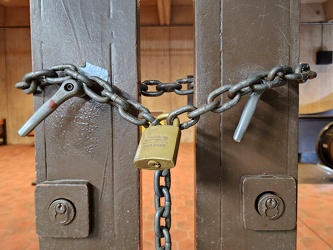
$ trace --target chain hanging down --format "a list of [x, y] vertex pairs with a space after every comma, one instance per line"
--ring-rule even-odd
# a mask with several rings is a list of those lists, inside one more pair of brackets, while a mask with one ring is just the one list
[[[154, 176], [155, 209], [156, 211], [154, 220], [155, 242], [155, 246], [158, 250], [162, 249], [169, 250], [171, 249], [171, 237], [170, 233], [171, 223], [171, 197], [170, 193], [171, 183], [171, 174], [169, 169], [165, 170], [159, 170], [155, 171]], [[161, 238], [165, 238], [164, 246], [161, 246]], [[164, 198], [164, 205], [161, 206], [161, 198]], [[164, 178], [164, 186], [160, 182], [161, 178]], [[161, 219], [164, 219], [164, 227], [161, 223]]]

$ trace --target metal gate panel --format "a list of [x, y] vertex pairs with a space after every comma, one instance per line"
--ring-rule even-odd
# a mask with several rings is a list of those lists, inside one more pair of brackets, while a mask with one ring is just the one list
[[[290, 85], [266, 91], [262, 97], [248, 129], [240, 143], [233, 141], [233, 135], [247, 98], [243, 97], [241, 103], [223, 114], [206, 114], [200, 119], [197, 129], [196, 165], [197, 199], [196, 211], [197, 217], [197, 249], [296, 249], [296, 200], [298, 109], [298, 88], [295, 83]], [[278, 65], [298, 65], [298, 45], [299, 1], [285, 0], [277, 1], [255, 0], [234, 0], [212, 1], [197, 0], [195, 4], [196, 85], [198, 106], [204, 104], [209, 93], [221, 85], [234, 84], [256, 72], [270, 69]], [[280, 197], [285, 200], [286, 209], [282, 217], [274, 221], [263, 221], [267, 230], [263, 229], [262, 225], [252, 225], [251, 220], [255, 218], [262, 219], [254, 208], [257, 201], [247, 192], [262, 192], [253, 187], [252, 183], [263, 188], [262, 193], [274, 188], [288, 197]], [[249, 197], [253, 198], [251, 208], [253, 213], [244, 210], [244, 201]], [[264, 176], [271, 179], [267, 182], [261, 182]], [[227, 95], [222, 97], [222, 102], [228, 101]]]
[[[139, 245], [139, 175], [132, 162], [137, 143], [138, 133], [137, 127], [123, 120], [111, 105], [98, 103], [98, 102], [81, 98], [72, 98], [61, 106], [36, 129], [36, 146], [37, 174], [36, 209], [37, 216], [49, 208], [40, 204], [45, 200], [68, 195], [78, 196], [79, 203], [88, 203], [88, 211], [89, 225], [83, 223], [83, 227], [89, 230], [77, 238], [65, 237], [71, 235], [71, 230], [80, 230], [80, 228], [69, 228], [64, 235], [56, 236], [38, 227], [39, 224], [48, 224], [54, 228], [51, 220], [37, 221], [37, 231], [40, 237], [40, 249], [137, 249]], [[135, 0], [118, 1], [114, 0], [88, 1], [74, 1], [30, 0], [33, 56], [33, 66], [35, 70], [49, 67], [57, 64], [70, 63], [82, 67], [85, 61], [104, 68], [110, 72], [110, 82], [122, 91], [121, 95], [135, 100], [137, 96], [138, 69], [137, 50], [137, 5]], [[58, 88], [49, 86], [44, 93], [35, 95], [35, 105], [36, 109], [53, 95]], [[83, 204], [74, 204], [76, 209]], [[81, 211], [76, 211], [78, 216]], [[55, 197], [44, 197], [50, 195]]]

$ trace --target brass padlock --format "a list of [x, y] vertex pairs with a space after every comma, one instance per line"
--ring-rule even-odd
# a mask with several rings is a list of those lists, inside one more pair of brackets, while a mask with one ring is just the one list
[[[173, 119], [173, 125], [164, 125], [150, 126], [144, 130], [141, 139], [134, 159], [134, 163], [137, 168], [141, 169], [160, 170], [169, 169], [175, 167], [176, 162], [177, 158], [181, 134], [179, 124], [180, 123], [178, 118]], [[161, 121], [167, 118], [168, 114], [162, 114], [158, 116], [157, 115], [156, 120]]]

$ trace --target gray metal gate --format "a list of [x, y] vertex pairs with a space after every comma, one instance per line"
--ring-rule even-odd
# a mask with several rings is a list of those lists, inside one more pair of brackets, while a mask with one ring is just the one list
[[[233, 134], [245, 104], [244, 97], [239, 105], [222, 114], [209, 113], [202, 116], [197, 126], [196, 150], [197, 156], [196, 176], [197, 186], [196, 225], [197, 249], [296, 249], [296, 229], [298, 86], [296, 82], [263, 92], [248, 130], [240, 144], [233, 140]], [[110, 105], [83, 98], [72, 98], [60, 107], [36, 129], [37, 171], [36, 203], [37, 227], [41, 249], [140, 249], [140, 198], [139, 173], [132, 165], [138, 139], [138, 128], [134, 125], [124, 121]], [[270, 1], [262, 0], [235, 0], [213, 1], [196, 0], [195, 4], [196, 84], [196, 99], [198, 106], [204, 105], [209, 94], [221, 85], [234, 84], [258, 71], [266, 71], [278, 65], [298, 65], [298, 24], [299, 2], [291, 0]], [[133, 84], [138, 82], [137, 4], [135, 0], [69, 1], [31, 0], [31, 8], [34, 69], [46, 68], [57, 64], [68, 63], [79, 65], [87, 61], [110, 71], [109, 80], [122, 96], [137, 101], [138, 93]], [[57, 88], [49, 86], [45, 92], [36, 95], [35, 104], [37, 109], [56, 92]], [[228, 102], [228, 96], [222, 95], [221, 102]]]

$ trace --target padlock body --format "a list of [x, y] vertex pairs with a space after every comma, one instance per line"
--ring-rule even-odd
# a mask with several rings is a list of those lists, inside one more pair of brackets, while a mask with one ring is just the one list
[[137, 168], [144, 169], [158, 170], [165, 169], [169, 169], [174, 167], [176, 163], [178, 152], [181, 135], [179, 126], [165, 125], [159, 125], [157, 126], [150, 126], [144, 130], [134, 159], [134, 163]]

